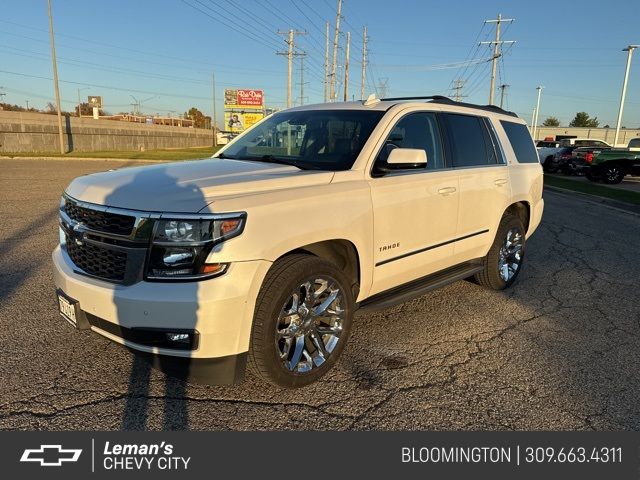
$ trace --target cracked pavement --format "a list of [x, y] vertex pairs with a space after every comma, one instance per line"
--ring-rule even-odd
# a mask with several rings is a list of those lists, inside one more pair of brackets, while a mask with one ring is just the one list
[[640, 430], [640, 255], [640, 217], [571, 195], [545, 192], [546, 209], [542, 224], [527, 245], [525, 265], [515, 286], [505, 292], [492, 292], [464, 280], [401, 305], [377, 313], [357, 315], [349, 342], [338, 364], [321, 382], [299, 390], [280, 390], [249, 376], [239, 386], [221, 387], [186, 384], [156, 372], [121, 347], [94, 333], [74, 331], [57, 313], [50, 254], [57, 241], [57, 207], [61, 191], [74, 176], [136, 163], [123, 161], [33, 160], [0, 160], [0, 273], [0, 429], [77, 430], [160, 429], [229, 430], [323, 429], [428, 430]]

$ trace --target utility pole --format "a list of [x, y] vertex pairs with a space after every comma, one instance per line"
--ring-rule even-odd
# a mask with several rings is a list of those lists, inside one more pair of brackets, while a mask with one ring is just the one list
[[513, 22], [515, 19], [503, 19], [499, 13], [497, 19], [485, 20], [485, 23], [496, 23], [496, 35], [494, 41], [480, 42], [480, 44], [488, 44], [493, 45], [492, 68], [489, 101], [490, 106], [494, 104], [495, 83], [497, 66], [497, 61], [501, 56], [501, 44], [512, 44], [516, 41], [504, 41], [500, 40], [501, 26], [502, 22]]
[[458, 102], [460, 101], [462, 97], [466, 97], [468, 95], [462, 95], [461, 92], [463, 87], [466, 82], [465, 80], [457, 79], [456, 81], [455, 79], [453, 90], [455, 91], [454, 96], [455, 101]]
[[342, 4], [342, 0], [338, 0], [337, 9], [335, 30], [334, 34], [333, 53], [331, 72], [330, 87], [330, 101], [335, 101], [336, 97], [335, 85], [336, 83], [336, 72], [337, 58], [338, 44], [340, 29], [340, 24]]
[[363, 28], [363, 33], [362, 42], [363, 46], [362, 51], [361, 76], [361, 100], [364, 100], [365, 96], [365, 79], [366, 75], [367, 53], [367, 28], [365, 25]]
[[324, 69], [324, 102], [326, 103], [328, 100], [328, 92], [329, 84], [328, 86], [329, 78], [329, 30], [330, 26], [328, 20], [325, 25], [325, 46]]
[[137, 98], [132, 95], [129, 96], [134, 100], [134, 103], [130, 104], [133, 108], [133, 114], [135, 115], [139, 115], [140, 107], [140, 103], [137, 99]]
[[345, 103], [348, 99], [348, 92], [349, 72], [350, 50], [350, 32], [347, 32], [346, 37], [345, 61], [344, 89], [343, 90], [343, 100]]
[[498, 87], [501, 89], [500, 104], [500, 108], [503, 109], [505, 90], [511, 85], [505, 84], [503, 84]]
[[618, 141], [622, 118], [623, 111], [630, 68], [632, 58], [634, 49], [640, 47], [640, 45], [630, 45], [621, 51], [627, 51], [627, 60], [624, 79], [623, 82], [621, 97], [618, 116], [616, 125], [616, 129], [614, 139], [613, 146], [616, 147]]
[[54, 80], [54, 86], [56, 103], [60, 149], [61, 154], [65, 153], [64, 137], [62, 123], [61, 105], [60, 98], [58, 79], [57, 63], [56, 56], [53, 25], [52, 14], [51, 0], [48, 0], [49, 25], [53, 72]]
[[532, 136], [534, 141], [535, 141], [537, 132], [537, 127], [539, 115], [540, 100], [541, 96], [541, 92], [544, 87], [542, 86], [538, 86], [536, 87], [537, 93], [537, 100], [536, 104], [534, 120], [533, 125], [533, 132]]
[[305, 55], [301, 55], [300, 58], [300, 92], [299, 103], [301, 107], [304, 103], [305, 98], [304, 93], [304, 87], [305, 83], [309, 83], [304, 81], [304, 61]]
[[215, 74], [216, 73], [212, 72], [212, 119], [211, 124], [213, 139], [213, 146], [216, 147], [217, 145], [216, 118], [216, 97], [215, 78]]
[[286, 35], [287, 39], [284, 41], [288, 44], [288, 48], [287, 52], [277, 52], [278, 55], [286, 55], [288, 59], [287, 95], [287, 108], [292, 108], [292, 86], [293, 64], [293, 56], [304, 55], [306, 53], [299, 53], [294, 51], [294, 39], [295, 35], [301, 35], [306, 34], [306, 31], [298, 31], [291, 29], [287, 32], [278, 31], [278, 35]]

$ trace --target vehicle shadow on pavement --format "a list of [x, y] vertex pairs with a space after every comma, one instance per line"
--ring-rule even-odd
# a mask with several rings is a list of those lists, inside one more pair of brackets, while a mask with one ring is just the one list
[[[179, 370], [174, 373], [178, 378], [164, 374], [164, 394], [153, 393], [151, 382], [155, 376], [151, 370], [156, 366], [163, 367], [171, 357], [164, 355], [157, 359], [148, 354], [140, 354], [130, 349], [134, 357], [130, 368], [128, 388], [121, 426], [122, 430], [143, 430], [160, 428], [150, 409], [159, 401], [163, 402], [163, 421], [161, 426], [162, 430], [183, 430], [189, 428], [189, 418], [186, 395], [186, 383], [182, 380], [189, 377], [193, 362], [190, 356], [182, 357]], [[185, 282], [179, 283], [157, 282], [157, 297], [146, 302], [136, 295], [148, 295], [149, 290], [139, 294], [133, 290], [118, 296], [119, 288], [114, 289], [113, 302], [117, 312], [115, 317], [120, 327], [124, 329], [159, 329], [167, 331], [178, 329], [195, 330], [198, 316], [198, 282]], [[103, 204], [122, 207], [125, 200], [142, 196], [157, 198], [170, 194], [173, 199], [187, 199], [195, 205], [207, 205], [204, 196], [196, 185], [182, 182], [170, 175], [166, 165], [155, 165], [136, 172], [129, 182], [113, 190], [104, 200]], [[153, 211], [167, 211], [161, 204]], [[168, 350], [172, 345], [162, 345], [162, 349]], [[184, 355], [184, 350], [173, 350]]]
[[[139, 431], [148, 429], [149, 408], [150, 392], [150, 387], [152, 376], [152, 367], [148, 361], [138, 355], [134, 355], [130, 373], [128, 388], [121, 429]], [[189, 419], [186, 401], [186, 383], [173, 377], [165, 376], [164, 411], [162, 430], [189, 430]]]
[[18, 258], [25, 253], [18, 251], [25, 248], [25, 238], [32, 237], [36, 235], [45, 235], [45, 232], [50, 229], [54, 219], [56, 219], [57, 208], [47, 210], [25, 226], [6, 238], [0, 240], [0, 270], [3, 276], [3, 280], [0, 284], [0, 301], [5, 300], [25, 282], [33, 272], [32, 269], [26, 268]]

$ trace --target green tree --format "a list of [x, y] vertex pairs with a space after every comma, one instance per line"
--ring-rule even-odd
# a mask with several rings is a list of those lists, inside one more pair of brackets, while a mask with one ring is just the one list
[[557, 117], [552, 116], [548, 117], [547, 117], [543, 123], [543, 126], [550, 127], [556, 127], [560, 126], [560, 122]]
[[205, 116], [200, 110], [193, 106], [188, 112], [185, 112], [185, 118], [192, 119], [194, 120], [194, 126], [197, 128], [206, 128], [209, 124], [210, 120], [210, 116]]
[[582, 127], [593, 128], [598, 127], [599, 123], [597, 117], [591, 118], [587, 112], [578, 112], [572, 121], [570, 122], [569, 126], [574, 127]]
[[[84, 116], [92, 116], [93, 114], [93, 106], [86, 102], [82, 102], [80, 105], [81, 111], [81, 115]], [[106, 111], [105, 113], [102, 109], [99, 109], [99, 116], [103, 116], [106, 115]], [[76, 106], [74, 110], [75, 111], [75, 115], [78, 116], [78, 106]]]

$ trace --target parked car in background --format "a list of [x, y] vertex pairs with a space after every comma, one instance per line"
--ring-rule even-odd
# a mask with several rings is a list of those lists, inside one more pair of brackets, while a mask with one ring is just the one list
[[[541, 140], [536, 143], [536, 147], [538, 155], [540, 162], [543, 166], [546, 172], [548, 168], [552, 168], [552, 161], [555, 154], [560, 146], [560, 142], [558, 141]], [[547, 161], [549, 162], [547, 166]]]
[[[581, 138], [565, 138], [556, 142], [544, 141], [539, 141], [537, 145], [540, 161], [546, 173], [554, 173], [559, 170], [568, 174], [574, 174], [575, 170], [574, 166], [571, 162], [571, 154], [574, 149], [581, 147], [590, 147], [611, 148], [611, 145], [604, 141], [595, 139]], [[555, 142], [559, 145], [554, 147]]]
[[640, 176], [640, 138], [635, 138], [630, 140], [627, 148], [591, 149], [576, 149], [581, 151], [576, 154], [576, 165], [586, 176], [590, 181], [601, 181], [608, 184], [617, 184], [621, 182], [626, 175]]

